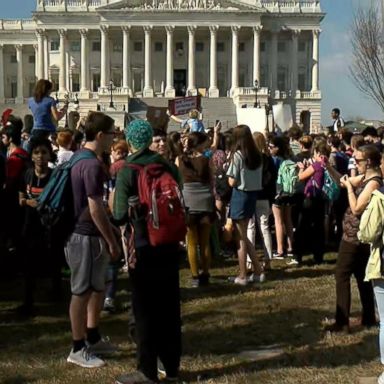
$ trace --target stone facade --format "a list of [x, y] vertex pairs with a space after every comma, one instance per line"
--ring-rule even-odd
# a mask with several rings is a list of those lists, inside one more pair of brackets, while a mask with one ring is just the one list
[[257, 97], [261, 106], [282, 102], [291, 104], [297, 121], [303, 121], [312, 128], [320, 124], [321, 94], [319, 87], [319, 46], [320, 24], [324, 16], [318, 0], [127, 0], [37, 0], [36, 10], [29, 20], [0, 20], [0, 103], [23, 103], [31, 93], [36, 79], [47, 78], [54, 82], [59, 99], [69, 92], [71, 98], [79, 98], [82, 105], [107, 105], [112, 85], [116, 107], [127, 111], [129, 98], [169, 97], [200, 94], [208, 98], [231, 97], [237, 105], [254, 104], [256, 100], [255, 80], [258, 81]]

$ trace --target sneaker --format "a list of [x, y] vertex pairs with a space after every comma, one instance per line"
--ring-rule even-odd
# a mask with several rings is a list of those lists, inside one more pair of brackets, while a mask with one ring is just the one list
[[92, 344], [87, 343], [87, 347], [89, 352], [94, 354], [97, 355], [110, 354], [114, 353], [118, 351], [117, 347], [111, 343], [109, 337], [102, 337], [97, 343], [90, 345]]
[[159, 359], [157, 359], [158, 374], [160, 377], [160, 379], [165, 379], [166, 375], [166, 371], [164, 366], [161, 360]]
[[236, 277], [233, 282], [234, 282], [234, 284], [242, 286], [246, 286], [248, 282], [247, 278], [244, 278]]
[[111, 313], [115, 313], [116, 312], [116, 308], [114, 304], [114, 300], [111, 298], [106, 297], [104, 301], [103, 311]]
[[105, 362], [101, 359], [97, 357], [88, 350], [89, 349], [85, 347], [80, 350], [76, 352], [73, 352], [73, 348], [71, 351], [67, 359], [67, 362], [75, 364], [85, 368], [97, 368], [101, 367], [105, 365]]
[[142, 372], [138, 371], [137, 372], [127, 373], [129, 374], [124, 374], [115, 379], [115, 384], [154, 384], [155, 382], [146, 377]]
[[201, 273], [198, 278], [199, 282], [199, 285], [209, 285], [210, 274], [208, 273]]
[[257, 275], [253, 273], [247, 279], [248, 282], [251, 283], [264, 283], [266, 281], [266, 277], [265, 273], [261, 273], [260, 275]]
[[379, 376], [378, 380], [378, 384], [384, 384], [384, 372]]
[[289, 266], [295, 266], [299, 265], [299, 263], [296, 259], [292, 259], [286, 262], [288, 263], [285, 263]]
[[194, 276], [191, 281], [191, 288], [198, 288], [200, 285], [199, 278], [197, 277], [195, 278]]
[[285, 257], [283, 253], [280, 253], [274, 252], [272, 256], [272, 259], [277, 260], [284, 260]]

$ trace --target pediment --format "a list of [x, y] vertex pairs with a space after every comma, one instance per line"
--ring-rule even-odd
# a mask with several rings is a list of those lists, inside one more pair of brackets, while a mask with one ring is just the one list
[[109, 10], [114, 11], [190, 11], [249, 11], [263, 11], [263, 8], [258, 6], [245, 3], [240, 0], [226, 0], [222, 1], [216, 0], [123, 0], [98, 8], [96, 10], [105, 11]]

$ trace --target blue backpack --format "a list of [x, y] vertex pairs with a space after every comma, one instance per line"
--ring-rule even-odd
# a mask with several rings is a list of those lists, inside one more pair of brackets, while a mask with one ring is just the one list
[[55, 243], [59, 242], [63, 246], [73, 231], [76, 223], [77, 217], [75, 217], [73, 196], [71, 180], [71, 171], [73, 166], [78, 162], [82, 160], [96, 158], [95, 154], [90, 151], [82, 151], [73, 155], [71, 159], [55, 168], [47, 184], [38, 199], [37, 211], [39, 214], [42, 223], [50, 235], [50, 239], [55, 238]]
[[324, 175], [324, 184], [322, 190], [325, 197], [327, 199], [332, 202], [333, 202], [339, 198], [340, 194], [340, 188], [336, 182], [333, 179], [328, 171], [329, 170], [325, 170]]

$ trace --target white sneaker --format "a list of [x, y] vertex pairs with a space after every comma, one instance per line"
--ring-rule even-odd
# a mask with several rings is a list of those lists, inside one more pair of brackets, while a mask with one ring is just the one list
[[73, 352], [73, 348], [71, 351], [67, 359], [67, 362], [75, 364], [85, 368], [97, 368], [101, 367], [105, 365], [105, 362], [101, 359], [90, 353], [86, 347], [83, 347], [82, 349], [76, 352]]
[[243, 278], [237, 277], [234, 280], [234, 284], [242, 286], [246, 286], [248, 282], [247, 278]]
[[247, 279], [248, 282], [251, 283], [264, 283], [266, 281], [266, 277], [265, 273], [261, 273], [260, 275], [257, 275], [253, 273]]
[[117, 347], [111, 343], [109, 337], [102, 337], [97, 343], [91, 345], [91, 344], [87, 343], [88, 351], [93, 354], [98, 355], [110, 354], [114, 353], [118, 351]]
[[378, 380], [378, 384], [384, 384], [384, 372], [379, 376]]
[[299, 265], [299, 263], [296, 259], [292, 259], [286, 262], [288, 263], [285, 263], [289, 266], [295, 266]]

